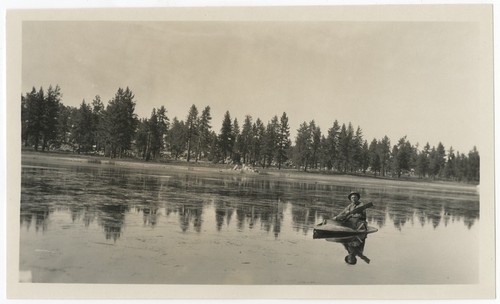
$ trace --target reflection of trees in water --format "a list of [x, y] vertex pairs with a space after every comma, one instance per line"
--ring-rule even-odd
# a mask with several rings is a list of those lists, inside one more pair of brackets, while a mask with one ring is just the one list
[[446, 201], [444, 204], [444, 212], [449, 219], [449, 221], [455, 222], [456, 221], [463, 221], [466, 226], [470, 229], [474, 225], [475, 221], [479, 218], [479, 210], [474, 203], [475, 202], [470, 202], [466, 201], [454, 204], [450, 202]]
[[214, 205], [215, 209], [216, 225], [217, 230], [220, 231], [225, 222], [227, 226], [230, 224], [234, 209], [231, 205], [223, 201], [216, 201]]
[[[20, 221], [21, 225], [25, 225], [28, 230], [30, 228], [34, 220], [36, 232], [40, 230], [44, 231], [46, 230], [49, 216], [53, 208], [52, 204], [44, 199], [44, 196], [51, 196], [54, 189], [52, 182], [57, 174], [55, 170], [40, 168], [23, 168], [21, 175], [21, 188]], [[44, 178], [45, 174], [50, 174], [51, 178]]]
[[447, 226], [451, 223], [462, 222], [470, 229], [479, 217], [479, 211], [477, 208], [478, 202], [462, 201], [453, 202], [449, 201], [442, 201], [438, 199], [427, 199], [429, 200], [419, 201], [391, 202], [384, 206], [388, 216], [396, 228], [400, 230], [408, 222], [414, 224], [415, 220], [422, 228], [426, 225], [432, 225], [433, 229], [442, 225]]
[[48, 219], [51, 212], [49, 211], [48, 207], [44, 206], [46, 207], [41, 209], [28, 211], [24, 210], [21, 210], [21, 214], [20, 221], [21, 225], [24, 226], [29, 230], [34, 220], [35, 226], [36, 231], [42, 230], [40, 231], [46, 231], [48, 224]]
[[182, 231], [185, 232], [187, 231], [192, 222], [193, 227], [196, 232], [200, 232], [202, 226], [203, 204], [191, 205], [183, 204], [178, 208], [180, 226]]
[[294, 223], [294, 227], [293, 227], [296, 232], [302, 230], [305, 235], [312, 226], [316, 223], [317, 217], [317, 209], [307, 206], [307, 203], [292, 203], [291, 206], [292, 222]]
[[98, 214], [96, 209], [95, 206], [90, 205], [86, 204], [84, 207], [83, 211], [83, 215], [82, 219], [84, 223], [85, 227], [89, 227], [91, 222], [93, 222], [96, 217], [97, 219], [97, 214]]
[[[241, 231], [246, 228], [253, 229], [260, 222], [260, 228], [268, 232], [272, 230], [277, 236], [281, 231], [281, 223], [283, 218], [282, 211], [276, 198], [278, 194], [284, 191], [280, 183], [267, 180], [258, 180], [239, 175], [220, 178], [210, 178], [193, 175], [187, 175], [180, 179], [169, 180], [169, 184], [165, 186], [171, 192], [162, 197], [169, 197], [177, 199], [180, 197], [185, 197], [187, 201], [191, 202], [194, 195], [203, 201], [195, 204], [198, 210], [194, 214], [201, 213], [203, 206], [212, 203], [215, 211], [215, 227], [219, 232], [224, 225], [228, 225], [235, 214], [237, 229]], [[181, 225], [183, 231], [187, 231], [189, 227], [189, 222], [193, 212], [192, 208], [187, 210], [183, 207], [184, 209], [180, 211], [182, 224]], [[175, 206], [167, 206], [167, 216], [172, 212], [178, 212]]]
[[114, 203], [108, 203], [97, 206], [98, 214], [98, 223], [104, 228], [106, 239], [112, 239], [115, 241], [120, 237], [122, 228], [124, 223], [125, 215], [129, 210], [129, 208], [126, 204]]
[[445, 228], [449, 223], [458, 222], [462, 222], [470, 229], [478, 217], [479, 219], [479, 199], [475, 193], [469, 192], [458, 192], [456, 189], [449, 192], [439, 188], [421, 188], [404, 188], [406, 187], [366, 189], [365, 200], [374, 202], [375, 207], [368, 211], [368, 220], [377, 224], [379, 228], [384, 226], [387, 219], [392, 222], [395, 228], [401, 230], [408, 222], [412, 225], [419, 224], [420, 226], [431, 225], [434, 229], [444, 224]]
[[243, 231], [245, 228], [254, 229], [259, 222], [260, 224], [259, 228], [267, 232], [272, 231], [275, 236], [277, 237], [281, 231], [281, 227], [283, 218], [283, 210], [281, 201], [269, 202], [262, 202], [258, 204], [223, 201], [221, 200], [215, 200], [214, 205], [216, 221], [216, 229], [220, 231], [225, 222], [228, 226], [234, 213], [236, 214], [236, 226], [239, 231]]
[[158, 201], [151, 201], [147, 200], [149, 201], [145, 201], [141, 204], [135, 206], [135, 210], [139, 213], [143, 212], [142, 213], [143, 217], [143, 224], [146, 226], [150, 226], [155, 227], [158, 222], [158, 218], [161, 214], [157, 211], [159, 211], [159, 205]]
[[164, 206], [166, 216], [177, 214], [182, 232], [191, 228], [200, 233], [203, 220], [203, 207], [212, 204], [215, 210], [215, 228], [219, 231], [230, 224], [235, 215], [237, 230], [258, 228], [278, 236], [281, 231], [285, 215], [283, 205], [289, 206], [294, 230], [306, 233], [318, 222], [339, 212], [348, 204], [346, 196], [351, 190], [359, 191], [364, 202], [373, 202], [376, 206], [367, 211], [368, 221], [379, 228], [392, 223], [398, 230], [407, 225], [430, 225], [434, 228], [456, 222], [462, 222], [470, 229], [479, 217], [477, 197], [466, 192], [463, 196], [430, 189], [378, 188], [356, 188], [349, 185], [295, 180], [280, 180], [270, 177], [242, 175], [214, 176], [203, 176], [190, 173], [173, 175], [166, 177], [103, 166], [95, 168], [83, 167], [74, 171], [69, 170], [63, 174], [53, 170], [32, 171], [22, 169], [21, 224], [29, 228], [35, 225], [35, 229], [46, 229], [49, 216], [54, 208], [69, 210], [72, 221], [83, 220], [87, 228], [95, 219], [104, 229], [106, 238], [115, 240], [121, 236], [125, 213], [132, 207], [142, 214], [144, 225], [156, 226], [161, 215], [158, 210]]

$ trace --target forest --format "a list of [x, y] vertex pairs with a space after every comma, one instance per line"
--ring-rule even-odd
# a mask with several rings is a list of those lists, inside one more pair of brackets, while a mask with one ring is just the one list
[[280, 116], [274, 115], [268, 123], [247, 114], [241, 122], [226, 111], [219, 132], [212, 130], [211, 106], [206, 106], [200, 111], [194, 103], [188, 110], [185, 119], [174, 117], [170, 119], [164, 106], [152, 109], [150, 117], [141, 119], [135, 112], [136, 98], [130, 88], [119, 88], [113, 98], [105, 104], [97, 94], [90, 104], [83, 100], [79, 107], [65, 106], [62, 101], [61, 87], [49, 86], [47, 90], [34, 88], [21, 96], [22, 143], [25, 149], [32, 149], [36, 151], [63, 151], [80, 154], [97, 155], [112, 158], [134, 158], [146, 161], [162, 161], [175, 160], [187, 162], [204, 162], [246, 166], [257, 168], [293, 169], [302, 171], [362, 175], [397, 178], [411, 177], [434, 180], [445, 180], [478, 183], [480, 174], [480, 159], [478, 149], [474, 147], [466, 154], [444, 146], [440, 141], [435, 147], [427, 143], [422, 147], [413, 144], [404, 136], [391, 145], [391, 140], [386, 136], [369, 141], [363, 138], [363, 131], [358, 125], [355, 129], [350, 121], [346, 124], [335, 120], [324, 133], [314, 120], [300, 124], [295, 139], [291, 140], [288, 114], [284, 111]]

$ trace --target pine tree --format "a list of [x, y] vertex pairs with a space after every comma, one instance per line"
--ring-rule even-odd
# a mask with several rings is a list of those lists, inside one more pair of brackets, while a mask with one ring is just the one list
[[398, 142], [393, 151], [393, 170], [397, 175], [399, 179], [403, 171], [409, 171], [410, 169], [411, 160], [412, 152], [412, 148], [411, 143], [407, 140], [405, 135]]
[[378, 171], [379, 175], [381, 174], [381, 161], [379, 151], [378, 153], [379, 148], [379, 144], [377, 140], [373, 139], [369, 147], [369, 157], [371, 170], [374, 174], [376, 176]]
[[279, 123], [278, 117], [275, 115], [267, 125], [266, 127], [264, 145], [264, 150], [265, 166], [267, 167], [271, 166], [277, 152], [278, 143]]
[[339, 137], [340, 127], [337, 120], [335, 120], [331, 128], [328, 129], [328, 134], [325, 141], [325, 156], [326, 164], [327, 168], [331, 170], [335, 168], [338, 162], [338, 157]]
[[150, 139], [149, 128], [149, 121], [146, 119], [140, 119], [138, 123], [138, 124], [135, 141], [135, 150], [136, 148], [138, 154], [141, 159], [145, 160], [149, 160], [149, 143]]
[[479, 153], [475, 145], [472, 150], [468, 153], [468, 169], [467, 180], [470, 181], [479, 182], [480, 180], [480, 158]]
[[183, 121], [179, 121], [175, 116], [172, 121], [171, 128], [167, 134], [169, 146], [169, 149], [173, 158], [177, 159], [185, 152], [186, 148], [186, 137], [187, 129]]
[[212, 118], [210, 112], [210, 107], [206, 106], [202, 112], [201, 116], [200, 116], [198, 125], [199, 129], [198, 144], [198, 151], [197, 160], [207, 156], [209, 152], [209, 148], [211, 143], [211, 120]]
[[105, 137], [109, 152], [108, 155], [112, 158], [118, 157], [121, 158], [131, 147], [132, 139], [134, 138], [138, 120], [137, 119], [137, 115], [134, 113], [135, 107], [134, 95], [128, 87], [124, 90], [119, 88], [113, 99], [108, 104], [103, 114], [103, 118], [105, 129]]
[[253, 138], [251, 150], [252, 156], [252, 160], [251, 162], [253, 166], [259, 165], [265, 168], [265, 162], [263, 150], [265, 133], [265, 127], [259, 117], [255, 122], [252, 127], [252, 132], [254, 136]]
[[191, 151], [198, 135], [198, 111], [195, 105], [193, 104], [190, 109], [186, 120], [186, 135], [187, 157], [187, 162], [190, 162], [191, 155]]
[[76, 111], [73, 107], [62, 105], [64, 104], [60, 103], [58, 114], [57, 123], [57, 127], [58, 133], [55, 145], [56, 148], [60, 148], [64, 145], [69, 145], [71, 141], [71, 121], [72, 111]]
[[243, 160], [243, 164], [248, 164], [250, 161], [250, 148], [252, 147], [253, 141], [252, 118], [250, 115], [246, 115], [243, 126], [241, 134], [240, 148], [239, 149], [241, 153]]
[[91, 150], [93, 142], [92, 139], [92, 133], [88, 131], [92, 129], [92, 110], [90, 106], [83, 100], [80, 106], [76, 112], [74, 123], [72, 129], [71, 128], [73, 142], [75, 143], [78, 154], [82, 152], [87, 152]]
[[388, 137], [386, 136], [385, 135], [379, 143], [378, 148], [378, 152], [380, 159], [382, 176], [386, 175], [387, 168], [389, 167], [390, 155], [390, 141]]
[[222, 159], [222, 163], [225, 163], [226, 160], [231, 154], [234, 142], [232, 130], [232, 124], [230, 115], [228, 110], [226, 112], [222, 124], [221, 130], [219, 135], [218, 142], [220, 148]]
[[339, 168], [338, 169], [343, 172], [347, 172], [350, 156], [349, 158], [350, 148], [350, 140], [348, 134], [347, 128], [346, 128], [345, 124], [342, 124], [339, 134], [338, 143], [339, 141], [339, 160], [338, 164]]
[[316, 125], [314, 120], [312, 120], [309, 124], [309, 126], [312, 138], [311, 147], [311, 162], [310, 164], [312, 168], [317, 169], [319, 160], [319, 157], [321, 145], [321, 132], [320, 128]]
[[92, 102], [92, 134], [93, 140], [95, 147], [96, 153], [102, 151], [105, 147], [105, 126], [103, 120], [103, 115], [105, 108], [103, 103], [99, 95], [96, 95]]
[[312, 148], [311, 150], [312, 142], [312, 138], [311, 129], [307, 123], [308, 122], [303, 122], [298, 129], [295, 144], [295, 158], [296, 156], [295, 162], [297, 163], [299, 171], [302, 166], [304, 169], [304, 171], [307, 171], [310, 160], [312, 153]]
[[239, 164], [240, 162], [241, 156], [239, 148], [240, 146], [241, 137], [239, 125], [237, 118], [234, 118], [232, 129], [232, 137], [234, 140], [232, 152], [231, 154], [231, 158], [233, 162]]
[[421, 178], [425, 177], [429, 174], [430, 162], [430, 158], [429, 160], [430, 154], [430, 148], [431, 150], [429, 143], [427, 143], [424, 147], [424, 149], [418, 154], [416, 166], [416, 172]]
[[361, 128], [358, 126], [356, 131], [353, 137], [352, 144], [352, 166], [354, 170], [355, 171], [359, 171], [357, 170], [362, 169], [363, 163], [363, 154], [362, 156], [363, 150], [362, 151], [363, 145], [363, 136]]
[[288, 159], [288, 151], [291, 145], [288, 118], [284, 111], [280, 119], [279, 129], [278, 136], [278, 144], [276, 156], [278, 167], [280, 170], [282, 166]]
[[367, 169], [369, 168], [370, 160], [370, 153], [369, 149], [368, 142], [365, 140], [362, 147], [361, 158], [361, 169], [364, 174], [366, 174]]
[[57, 127], [58, 123], [57, 119], [60, 106], [61, 94], [59, 86], [54, 87], [51, 86], [50, 85], [44, 100], [44, 104], [41, 124], [42, 136], [42, 151], [49, 149], [50, 144], [57, 138]]
[[445, 178], [450, 179], [454, 179], [456, 176], [456, 170], [455, 155], [454, 151], [452, 147], [450, 147], [447, 154], [447, 158], [444, 170], [444, 174]]

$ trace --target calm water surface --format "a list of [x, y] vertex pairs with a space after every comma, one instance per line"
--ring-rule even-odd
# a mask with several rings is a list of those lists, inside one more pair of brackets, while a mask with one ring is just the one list
[[[85, 283], [257, 284], [458, 284], [478, 283], [478, 268], [479, 198], [475, 187], [466, 186], [389, 181], [343, 177], [297, 178], [290, 176], [232, 174], [164, 167], [131, 169], [119, 166], [24, 159], [22, 169], [20, 260], [20, 272], [29, 273], [32, 282]], [[344, 262], [347, 251], [343, 244], [331, 239], [313, 239], [313, 225], [339, 212], [347, 203], [346, 195], [352, 189], [362, 193], [362, 201], [374, 203], [375, 207], [368, 210], [368, 224], [380, 230], [364, 239], [364, 260], [358, 259], [356, 266]]]

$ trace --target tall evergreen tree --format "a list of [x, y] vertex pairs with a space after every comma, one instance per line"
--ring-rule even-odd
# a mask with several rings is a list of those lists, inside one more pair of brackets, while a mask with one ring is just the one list
[[335, 120], [331, 128], [328, 129], [328, 133], [325, 142], [325, 150], [326, 164], [327, 168], [331, 170], [335, 168], [338, 163], [339, 147], [339, 139], [340, 127], [337, 120]]
[[36, 151], [41, 147], [43, 151], [49, 148], [50, 144], [57, 143], [58, 133], [58, 121], [59, 115], [61, 94], [59, 86], [53, 89], [51, 85], [46, 94], [41, 86], [39, 92], [33, 87], [32, 91], [21, 98], [22, 104], [21, 116], [23, 120], [21, 133], [24, 138], [25, 146], [32, 145]]
[[255, 122], [252, 127], [253, 138], [251, 150], [252, 160], [251, 162], [253, 166], [259, 165], [265, 168], [265, 162], [263, 150], [264, 144], [265, 131], [265, 127], [259, 117]]
[[379, 175], [381, 174], [381, 170], [382, 166], [381, 161], [379, 150], [379, 142], [375, 139], [373, 139], [369, 147], [369, 155], [371, 171], [373, 172], [376, 177], [378, 171]]
[[198, 112], [197, 107], [193, 104], [190, 109], [186, 120], [186, 135], [187, 157], [187, 162], [190, 162], [191, 156], [191, 151], [198, 135], [198, 125], [197, 127], [198, 119]]
[[275, 115], [267, 125], [266, 127], [264, 143], [264, 150], [265, 166], [270, 167], [277, 153], [278, 142], [279, 124], [279, 118]]
[[[155, 159], [159, 158], [162, 150], [165, 146], [165, 138], [169, 123], [165, 108], [163, 106], [158, 109], [154, 108], [153, 109], [149, 120], [144, 120], [142, 128], [143, 129], [139, 128], [142, 132], [146, 132], [145, 151], [143, 158], [146, 160]], [[144, 136], [142, 133], [140, 137]]]
[[92, 134], [93, 140], [95, 147], [95, 149], [98, 153], [104, 149], [106, 140], [105, 134], [105, 127], [104, 123], [103, 118], [105, 107], [99, 95], [96, 95], [92, 102]]
[[472, 150], [468, 153], [468, 162], [469, 162], [467, 179], [470, 181], [479, 182], [480, 180], [480, 158], [479, 153], [475, 145]]
[[212, 118], [210, 112], [210, 107], [206, 106], [203, 110], [199, 119], [198, 128], [199, 132], [198, 143], [198, 151], [197, 160], [203, 157], [207, 157], [212, 140], [211, 135], [211, 120]]
[[361, 169], [364, 174], [366, 174], [367, 169], [369, 168], [370, 162], [370, 153], [368, 143], [366, 140], [363, 143], [362, 147], [361, 158]]
[[65, 106], [64, 104], [60, 103], [58, 114], [57, 123], [57, 127], [58, 133], [56, 141], [57, 143], [55, 144], [57, 148], [61, 148], [61, 146], [65, 145], [69, 145], [71, 141], [71, 130], [72, 120], [71, 122], [72, 112], [76, 110], [70, 106]]
[[222, 158], [220, 145], [218, 136], [214, 131], [210, 131], [210, 139], [209, 154], [208, 160], [213, 162], [214, 163], [219, 163]]
[[350, 140], [347, 129], [345, 125], [346, 124], [342, 124], [339, 134], [339, 163], [338, 161], [339, 170], [345, 173], [347, 170], [349, 163], [350, 144]]
[[243, 163], [248, 164], [250, 160], [249, 161], [250, 155], [250, 150], [252, 146], [253, 138], [253, 132], [252, 128], [253, 124], [252, 122], [252, 118], [250, 115], [246, 115], [243, 126], [241, 134], [241, 140], [239, 145], [240, 145], [239, 149], [241, 153], [243, 159]]
[[240, 143], [241, 139], [240, 129], [239, 124], [237, 118], [234, 118], [233, 122], [232, 131], [232, 136], [234, 140], [233, 147], [231, 155], [231, 158], [233, 162], [239, 164], [241, 159], [241, 154], [239, 149], [241, 145]]
[[167, 111], [163, 105], [156, 111], [157, 117], [157, 136], [155, 139], [154, 152], [155, 158], [160, 156], [161, 152], [165, 149], [166, 145], [166, 138], [169, 127], [170, 122], [168, 117], [167, 115]]
[[41, 126], [42, 134], [42, 151], [49, 148], [49, 145], [57, 138], [58, 114], [60, 106], [61, 96], [60, 86], [55, 87], [49, 86], [44, 102]]
[[107, 145], [109, 149], [109, 156], [113, 158], [117, 157], [121, 158], [131, 147], [132, 139], [134, 138], [137, 125], [137, 115], [134, 113], [135, 107], [134, 95], [128, 87], [124, 90], [119, 88], [113, 99], [108, 104], [103, 114], [103, 118], [106, 132], [105, 136]]
[[28, 92], [26, 98], [22, 93], [21, 96], [21, 141], [23, 145], [27, 146], [28, 140], [28, 124], [29, 120], [28, 116], [29, 110], [28, 103]]
[[312, 120], [309, 124], [309, 126], [312, 138], [311, 147], [311, 161], [310, 166], [315, 169], [317, 169], [318, 165], [320, 152], [321, 144], [321, 132], [320, 127], [316, 125], [314, 120]]
[[444, 177], [448, 179], [452, 179], [455, 178], [456, 174], [456, 170], [455, 155], [454, 151], [452, 147], [450, 147], [447, 154], [447, 158], [444, 169]]
[[218, 142], [222, 158], [222, 163], [225, 163], [226, 160], [231, 154], [234, 142], [231, 118], [229, 112], [230, 111], [226, 111], [222, 124], [221, 130], [219, 135]]
[[178, 159], [186, 150], [186, 137], [187, 129], [185, 124], [183, 121], [179, 121], [175, 116], [172, 121], [171, 128], [167, 134], [169, 146], [169, 149], [173, 158]]
[[90, 106], [83, 100], [78, 110], [77, 110], [73, 126], [71, 131], [73, 136], [73, 142], [75, 143], [78, 154], [82, 152], [89, 152], [92, 148], [93, 141], [92, 138], [92, 133], [88, 131], [92, 129], [92, 110]]
[[354, 159], [355, 152], [356, 148], [354, 140], [354, 129], [351, 122], [349, 122], [348, 125], [347, 129], [346, 146], [347, 152], [345, 156], [346, 162], [347, 160], [346, 167], [346, 171], [349, 170], [350, 172], [354, 171], [355, 166]]
[[312, 153], [312, 136], [311, 129], [307, 123], [308, 122], [303, 122], [297, 131], [297, 134], [295, 142], [295, 162], [297, 163], [299, 171], [302, 166], [304, 169], [304, 171], [307, 171], [310, 160]]
[[439, 141], [437, 148], [432, 147], [434, 148], [431, 150], [430, 157], [430, 167], [431, 173], [434, 178], [442, 176], [442, 175], [444, 171], [446, 152], [444, 147], [442, 143], [440, 142]]
[[284, 111], [280, 119], [279, 129], [278, 136], [277, 141], [278, 139], [278, 144], [276, 156], [278, 167], [280, 170], [282, 166], [288, 159], [288, 151], [291, 145], [288, 118]]
[[426, 177], [429, 173], [430, 164], [430, 160], [429, 158], [431, 149], [429, 143], [426, 143], [423, 150], [418, 154], [416, 166], [416, 173], [421, 177]]
[[407, 141], [407, 136], [403, 136], [398, 142], [393, 151], [393, 171], [399, 179], [403, 171], [409, 171], [411, 162], [412, 150], [411, 142]]
[[386, 136], [385, 135], [379, 143], [378, 149], [378, 153], [380, 157], [381, 168], [382, 176], [386, 175], [387, 168], [389, 167], [390, 155], [390, 141], [388, 137]]
[[363, 167], [363, 136], [361, 128], [358, 126], [356, 131], [353, 137], [352, 142], [351, 150], [352, 152], [352, 168], [356, 171], [357, 171]]
[[138, 125], [136, 134], [135, 143], [135, 148], [137, 151], [137, 153], [141, 159], [145, 160], [149, 160], [150, 150], [149, 152], [150, 142], [149, 122], [148, 120], [143, 118], [138, 121]]

